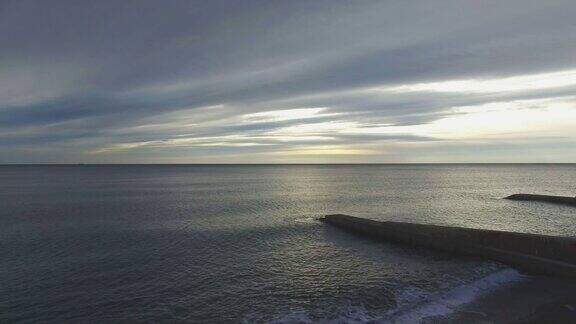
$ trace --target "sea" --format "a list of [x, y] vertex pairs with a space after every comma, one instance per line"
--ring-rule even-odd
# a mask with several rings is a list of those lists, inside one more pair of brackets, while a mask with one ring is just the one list
[[326, 214], [341, 213], [378, 220], [386, 220], [568, 236], [576, 236], [576, 214], [572, 207], [534, 202], [509, 201], [502, 198], [517, 192], [576, 196], [576, 164], [385, 164], [373, 165], [0, 165], [0, 323], [315, 323], [418, 322], [428, 316], [440, 316], [490, 290], [523, 277], [517, 271], [484, 259], [458, 257], [428, 250], [375, 241], [340, 230], [317, 220]]

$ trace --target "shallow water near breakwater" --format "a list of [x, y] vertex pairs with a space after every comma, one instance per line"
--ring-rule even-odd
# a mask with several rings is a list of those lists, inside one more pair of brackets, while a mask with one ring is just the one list
[[133, 321], [184, 322], [224, 322], [365, 321], [409, 314], [411, 309], [422, 309], [422, 300], [458, 289], [463, 290], [504, 270], [498, 265], [478, 259], [465, 259], [363, 239], [321, 224], [316, 218], [333, 212], [382, 220], [405, 221], [570, 236], [576, 236], [575, 212], [571, 207], [500, 199], [510, 194], [520, 192], [574, 196], [576, 180], [576, 165], [330, 165], [236, 166], [0, 166], [0, 288], [0, 321], [103, 322]]

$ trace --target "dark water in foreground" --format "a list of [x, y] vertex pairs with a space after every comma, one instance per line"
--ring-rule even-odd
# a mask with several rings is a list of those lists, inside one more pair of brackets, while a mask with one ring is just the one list
[[502, 200], [508, 194], [522, 192], [567, 195], [576, 195], [576, 165], [339, 165], [333, 166], [0, 166], [0, 322], [157, 322], [360, 321], [391, 316], [399, 309], [408, 310], [422, 298], [485, 278], [499, 269], [497, 265], [479, 260], [464, 259], [365, 240], [320, 223], [314, 219], [328, 213], [346, 213], [364, 217], [571, 236], [576, 235], [576, 213], [570, 207]]

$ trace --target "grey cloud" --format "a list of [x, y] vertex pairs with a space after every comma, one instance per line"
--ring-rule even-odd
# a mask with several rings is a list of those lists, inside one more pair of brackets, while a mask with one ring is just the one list
[[[171, 113], [180, 112], [194, 116], [211, 126], [195, 128], [195, 136], [218, 136], [260, 133], [295, 125], [319, 121], [357, 121], [367, 125], [391, 123], [411, 126], [439, 119], [448, 107], [518, 99], [557, 97], [572, 94], [573, 88], [554, 89], [502, 94], [451, 94], [425, 93], [374, 95], [355, 91], [366, 87], [458, 79], [510, 76], [576, 68], [576, 26], [573, 21], [576, 11], [574, 1], [353, 1], [223, 1], [170, 1], [160, 4], [156, 1], [21, 1], [3, 1], [0, 6], [0, 133], [30, 127], [39, 129], [23, 135], [5, 135], [0, 142], [0, 147], [17, 147], [24, 162], [33, 155], [31, 147], [52, 145], [75, 159], [99, 145], [168, 139], [191, 133], [191, 128], [176, 125], [172, 129], [137, 131], [134, 127], [151, 124]], [[340, 115], [312, 120], [230, 125], [228, 119], [252, 112], [303, 107], [326, 107]], [[377, 136], [336, 136], [341, 144], [376, 140]], [[208, 115], [201, 107], [223, 104], [223, 114]], [[407, 136], [392, 139], [399, 141], [419, 141], [428, 139]], [[219, 147], [213, 147], [210, 154], [217, 154]], [[233, 148], [250, 154], [251, 149]]]

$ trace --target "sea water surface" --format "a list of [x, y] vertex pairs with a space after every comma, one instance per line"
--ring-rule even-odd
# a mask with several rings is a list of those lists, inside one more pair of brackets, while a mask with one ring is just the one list
[[513, 193], [576, 195], [576, 165], [237, 165], [219, 166], [197, 165], [88, 165], [52, 166], [0, 166], [0, 322], [184, 322], [207, 323], [244, 322], [361, 322], [373, 320], [393, 321], [394, 317], [412, 318], [411, 310], [422, 309], [421, 301], [452, 291], [469, 291], [462, 296], [469, 299], [475, 284], [488, 285], [508, 280], [509, 271], [494, 263], [472, 258], [468, 259], [364, 239], [320, 223], [317, 218], [329, 213], [341, 213], [381, 220], [405, 221], [570, 236], [576, 236], [576, 214], [573, 208], [542, 203], [509, 201], [501, 198]]

